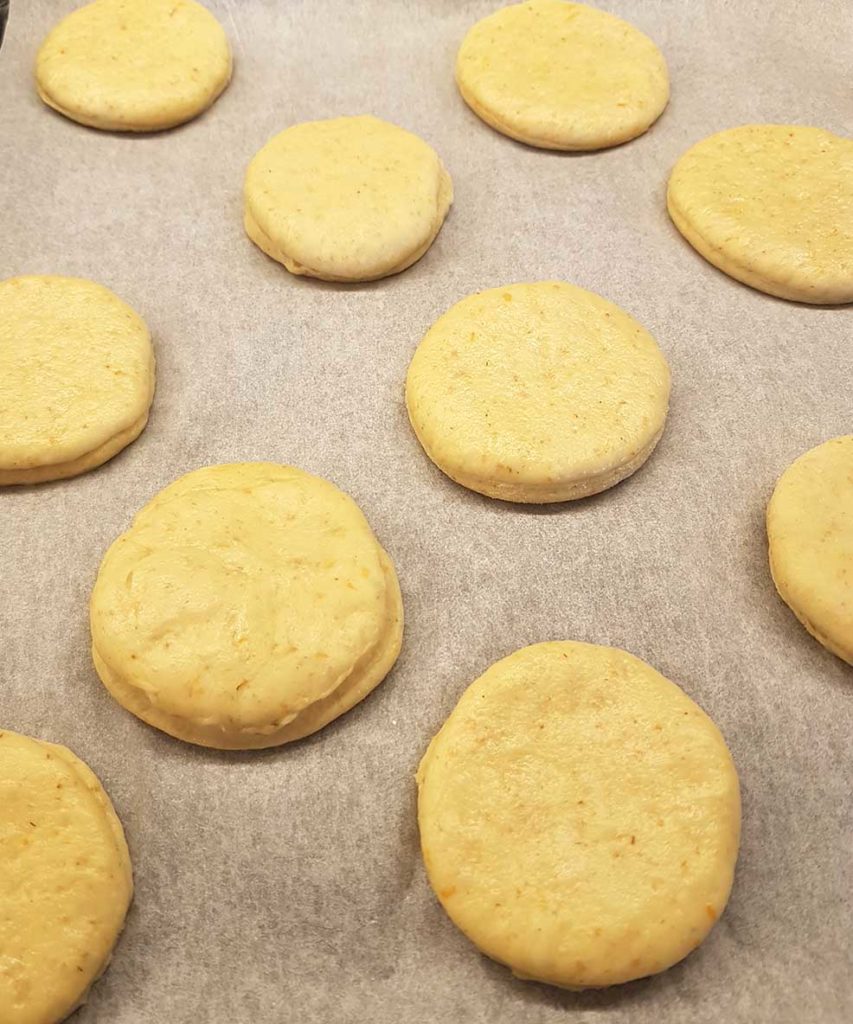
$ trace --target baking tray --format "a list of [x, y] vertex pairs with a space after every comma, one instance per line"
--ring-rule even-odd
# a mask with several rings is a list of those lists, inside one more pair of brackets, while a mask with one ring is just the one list
[[[697, 1], [615, 0], [607, 6], [653, 36], [669, 60], [673, 101], [651, 132], [626, 146], [590, 155], [560, 155], [518, 145], [488, 129], [462, 103], [452, 82], [455, 51], [468, 26], [491, 10], [495, 0], [207, 1], [233, 40], [234, 83], [205, 116], [175, 131], [137, 138], [85, 129], [44, 108], [31, 86], [34, 55], [43, 36], [74, 4], [65, 0], [15, 0], [0, 62], [0, 275], [55, 273], [88, 276], [111, 287], [147, 320], [157, 349], [158, 383], [151, 421], [140, 439], [104, 467], [74, 480], [0, 492], [0, 725], [71, 746], [101, 777], [126, 827], [136, 871], [136, 899], [113, 961], [74, 1024], [393, 1024], [594, 1022], [598, 1024], [824, 1024], [853, 1019], [851, 820], [853, 671], [812, 640], [776, 596], [767, 569], [763, 511], [777, 476], [801, 451], [853, 428], [853, 317], [850, 310], [804, 307], [757, 293], [714, 270], [681, 239], [666, 217], [664, 197], [667, 172], [688, 145], [717, 130], [747, 122], [796, 122], [849, 132], [853, 17], [849, 0]], [[428, 889], [418, 851], [413, 774], [423, 750], [466, 686], [494, 660], [525, 644], [556, 637], [623, 646], [678, 682], [720, 724], [738, 764], [745, 803], [742, 851], [730, 907], [702, 948], [664, 975], [611, 990], [574, 994], [520, 981], [478, 954], [448, 920]], [[330, 478], [358, 501], [398, 567], [408, 616], [404, 648], [396, 669], [367, 701], [322, 732], [296, 745], [261, 753], [216, 753], [176, 742], [123, 712], [98, 682], [88, 653], [87, 601], [102, 554], [146, 500], [179, 475], [204, 464], [243, 459], [278, 459]], [[455, 301], [476, 289], [549, 277], [566, 279], [615, 300], [653, 333], [671, 363], [674, 394], [666, 433], [647, 467], [608, 493], [563, 507], [512, 507], [459, 489], [428, 462], [407, 425], [402, 386], [411, 353], [430, 324]], [[437, 148], [453, 177], [457, 201], [429, 254], [403, 275], [365, 286], [328, 285], [293, 277], [248, 242], [240, 221], [245, 164], [270, 135], [300, 120], [369, 112], [414, 130]]]

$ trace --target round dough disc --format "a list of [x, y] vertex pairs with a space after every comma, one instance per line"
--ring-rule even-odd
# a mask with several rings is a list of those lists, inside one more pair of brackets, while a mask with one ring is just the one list
[[228, 750], [267, 747], [298, 739], [322, 727], [366, 696], [385, 677], [399, 654], [402, 632], [402, 605], [395, 571], [356, 504], [332, 484], [294, 468], [266, 463], [212, 466], [186, 474], [155, 497], [105, 554], [91, 600], [92, 656], [101, 679], [119, 703], [151, 725], [188, 742]]
[[145, 427], [154, 391], [155, 361], [148, 330], [140, 317], [107, 288], [83, 279], [52, 276], [24, 276], [0, 282], [0, 484], [24, 484], [70, 477], [101, 465], [133, 441]]
[[475, 294], [457, 303], [435, 323], [421, 342], [411, 362], [406, 383], [406, 401], [412, 426], [430, 459], [457, 483], [491, 497], [518, 502], [554, 502], [584, 497], [608, 488], [637, 470], [650, 455], [663, 431], [671, 381], [667, 364], [654, 339], [623, 310], [595, 294], [559, 281], [509, 285]]
[[334, 281], [368, 281], [406, 270], [426, 252], [443, 224], [453, 198], [451, 179], [434, 150], [420, 138], [396, 126], [367, 115], [304, 123], [288, 128], [269, 141], [253, 158], [247, 171], [244, 191], [245, 229], [252, 240], [268, 255], [284, 265], [291, 273]]
[[669, 181], [667, 197], [668, 210], [677, 229], [704, 258], [730, 276], [754, 288], [781, 298], [815, 304], [831, 304], [853, 302], [853, 142], [818, 128], [767, 124], [742, 126], [717, 133], [694, 145], [676, 163]]
[[826, 648], [853, 666], [853, 434], [829, 440], [802, 455], [781, 475], [767, 509], [767, 526], [771, 574], [779, 594], [809, 632]]
[[533, 0], [501, 9], [476, 23], [464, 38], [456, 62], [456, 80], [464, 100], [483, 121], [509, 137], [540, 148], [563, 150], [593, 150], [621, 144], [644, 133], [664, 110], [670, 94], [666, 62], [654, 43], [632, 25], [602, 10], [560, 0]]
[[418, 772], [421, 844], [429, 882], [451, 919], [483, 953], [510, 967], [517, 976], [570, 988], [609, 986], [663, 971], [701, 944], [728, 902], [739, 843], [740, 805], [737, 775], [725, 742], [712, 721], [683, 691], [640, 660], [621, 650], [579, 643], [557, 642], [529, 646], [498, 662], [469, 687], [426, 752]]
[[3, 1024], [56, 1024], [83, 1002], [90, 987], [104, 971], [123, 926], [133, 891], [131, 863], [121, 824], [106, 793], [88, 767], [66, 748], [2, 730], [0, 739], [0, 989]]
[[230, 81], [232, 63], [228, 39], [215, 17], [195, 0], [95, 0], [67, 16], [48, 34], [36, 58], [36, 82], [40, 97], [47, 105], [81, 124], [105, 130], [145, 132], [170, 128], [194, 118], [214, 102]]

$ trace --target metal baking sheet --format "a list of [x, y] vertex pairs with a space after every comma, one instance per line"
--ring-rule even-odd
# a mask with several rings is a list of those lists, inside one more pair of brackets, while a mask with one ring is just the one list
[[[140, 138], [87, 130], [44, 108], [32, 88], [32, 65], [41, 37], [74, 5], [70, 0], [14, 0], [0, 64], [0, 275], [60, 273], [90, 277], [111, 287], [147, 320], [157, 349], [158, 384], [151, 422], [140, 439], [106, 466], [74, 480], [0, 492], [0, 725], [71, 746], [102, 778], [126, 827], [136, 872], [136, 899], [111, 966], [75, 1019], [80, 1024], [277, 1024], [289, 1020], [333, 1024], [550, 1024], [569, 1021], [602, 1024], [836, 1024], [853, 1019], [851, 817], [853, 671], [809, 638], [776, 596], [767, 570], [763, 510], [777, 476], [803, 450], [853, 428], [853, 321], [849, 310], [799, 306], [752, 291], [709, 267], [677, 234], [664, 211], [667, 172], [685, 147], [716, 130], [748, 122], [797, 122], [850, 131], [853, 18], [849, 0], [612, 1], [607, 7], [643, 28], [664, 49], [672, 76], [672, 103], [648, 135], [618, 149], [564, 156], [518, 145], [488, 129], [462, 103], [452, 82], [455, 51], [468, 26], [491, 10], [495, 0], [206, 0], [230, 34], [235, 54], [234, 83], [208, 113], [178, 130]], [[727, 912], [702, 949], [662, 976], [609, 991], [574, 994], [520, 981], [479, 955], [443, 914], [426, 883], [418, 850], [413, 776], [419, 757], [465, 687], [493, 661], [523, 644], [569, 637], [625, 647], [680, 683], [719, 723], [733, 751], [744, 788], [744, 833], [735, 889]], [[385, 683], [357, 709], [305, 742], [264, 753], [216, 753], [173, 741], [126, 714], [98, 683], [88, 652], [87, 599], [103, 552], [144, 502], [178, 475], [204, 464], [247, 459], [288, 461], [333, 480], [357, 499], [399, 569], [408, 620], [403, 655]], [[425, 330], [452, 303], [476, 289], [547, 277], [570, 280], [620, 303], [655, 335], [673, 367], [673, 399], [666, 434], [646, 468], [608, 493], [574, 504], [535, 509], [496, 503], [456, 487], [427, 461], [407, 425], [402, 386], [409, 358]], [[397, 122], [433, 143], [453, 176], [457, 200], [435, 244], [418, 264], [398, 277], [360, 287], [295, 279], [248, 242], [240, 222], [245, 164], [270, 135], [297, 121], [364, 111]]]

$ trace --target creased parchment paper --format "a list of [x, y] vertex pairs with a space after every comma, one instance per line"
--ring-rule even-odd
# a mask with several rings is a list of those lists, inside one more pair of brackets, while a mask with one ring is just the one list
[[[105, 467], [74, 480], [0, 492], [0, 725], [68, 745], [99, 773], [126, 827], [136, 872], [137, 897], [111, 966], [75, 1020], [81, 1024], [554, 1024], [838, 1024], [853, 1019], [851, 753], [853, 671], [812, 641], [776, 596], [767, 569], [762, 512], [777, 477], [796, 456], [826, 438], [853, 430], [853, 310], [799, 306], [752, 291], [704, 263], [671, 226], [663, 206], [667, 173], [684, 148], [714, 131], [746, 122], [797, 122], [850, 132], [853, 16], [849, 0], [613, 1], [607, 6], [653, 36], [668, 58], [674, 93], [669, 107], [647, 136], [614, 150], [573, 157], [523, 148], [485, 127], [463, 104], [452, 83], [455, 51], [468, 26], [491, 10], [493, 0], [209, 1], [234, 43], [235, 81], [208, 113], [180, 129], [143, 138], [86, 130], [43, 107], [30, 77], [38, 43], [72, 1], [15, 0], [0, 63], [0, 276], [55, 272], [90, 277], [112, 288], [145, 318], [154, 336], [159, 375], [151, 422], [139, 440]], [[427, 887], [418, 850], [413, 776], [420, 754], [465, 687], [495, 659], [526, 643], [567, 637], [623, 646], [680, 683], [723, 729], [740, 770], [745, 805], [742, 851], [731, 906], [703, 948], [663, 976], [607, 992], [574, 994], [520, 981], [480, 956], [444, 915]], [[330, 478], [358, 501], [399, 569], [408, 620], [404, 649], [395, 671], [364, 704], [306, 742], [265, 753], [223, 754], [192, 748], [146, 727], [112, 701], [94, 674], [88, 651], [87, 600], [103, 552], [145, 501], [180, 474], [203, 464], [243, 459], [278, 459]], [[607, 494], [566, 506], [517, 509], [455, 487], [427, 461], [408, 427], [402, 396], [406, 366], [421, 335], [453, 302], [476, 289], [547, 277], [567, 279], [619, 303], [654, 334], [673, 368], [673, 400], [664, 439], [645, 469]], [[331, 286], [292, 277], [248, 242], [241, 225], [241, 187], [246, 162], [273, 133], [301, 120], [368, 111], [417, 132], [437, 149], [453, 176], [457, 202], [426, 258], [401, 276], [365, 286]]]

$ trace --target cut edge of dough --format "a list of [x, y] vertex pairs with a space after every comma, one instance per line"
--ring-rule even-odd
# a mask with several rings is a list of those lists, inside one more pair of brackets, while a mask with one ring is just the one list
[[276, 746], [301, 739], [319, 730], [369, 695], [387, 676], [397, 659], [402, 645], [403, 623], [403, 604], [397, 576], [390, 558], [377, 542], [377, 546], [386, 581], [386, 616], [385, 625], [367, 659], [361, 666], [356, 666], [331, 692], [267, 731], [245, 729], [231, 734], [225, 725], [213, 725], [196, 722], [157, 709], [143, 691], [122, 679], [104, 660], [92, 642], [92, 657], [96, 671], [103, 684], [118, 703], [143, 721], [177, 739], [209, 748], [226, 750], [261, 749]]
[[814, 305], [845, 305], [853, 302], [853, 280], [846, 290], [842, 284], [816, 284], [799, 286], [772, 279], [761, 273], [745, 266], [706, 241], [703, 235], [693, 226], [679, 207], [673, 193], [672, 185], [674, 170], [667, 188], [667, 210], [674, 225], [687, 242], [710, 264], [729, 277], [756, 290], [782, 299]]
[[152, 351], [150, 375], [150, 387], [144, 412], [131, 424], [94, 449], [66, 462], [26, 467], [8, 468], [0, 468], [0, 486], [26, 485], [67, 479], [97, 468], [118, 454], [138, 438], [147, 425], [155, 391], [156, 362]]
[[768, 559], [772, 581], [780, 598], [810, 635], [827, 650], [847, 664], [853, 666], [853, 643], [849, 650], [843, 648], [840, 644], [814, 625], [799, 606], [797, 601], [786, 584], [782, 582], [782, 577], [774, 555], [772, 538], [769, 538], [768, 551]]
[[115, 846], [128, 884], [128, 907], [133, 893], [133, 873], [131, 857], [123, 826], [114, 806], [101, 781], [88, 764], [66, 746], [46, 741], [37, 741], [50, 749], [67, 764], [89, 791], [96, 802], [103, 810], [115, 842]]
[[558, 138], [556, 132], [549, 134], [526, 133], [503, 122], [498, 116], [480, 103], [462, 80], [457, 63], [456, 83], [463, 100], [480, 120], [496, 131], [516, 141], [535, 148], [565, 152], [593, 152], [623, 145], [645, 134], [663, 114], [669, 102], [670, 93], [667, 75], [666, 95], [660, 108], [650, 119], [639, 122], [637, 127], [617, 133], [602, 133], [598, 135], [591, 135], [586, 139], [576, 141], [565, 136]]
[[336, 283], [355, 283], [376, 281], [402, 272], [422, 258], [433, 244], [445, 221], [453, 202], [453, 186], [449, 174], [439, 160], [440, 178], [436, 201], [437, 205], [436, 219], [425, 241], [410, 255], [401, 262], [374, 274], [335, 275], [318, 268], [313, 268], [295, 261], [276, 245], [260, 226], [252, 214], [249, 200], [244, 201], [244, 228], [249, 238], [269, 257], [282, 265], [295, 276], [305, 276]]
[[89, 980], [84, 982], [84, 986], [61, 1016], [63, 1020], [85, 1004], [93, 988], [108, 969], [113, 957], [116, 946], [124, 930], [128, 913], [133, 900], [134, 888], [132, 863], [123, 827], [110, 798], [97, 776], [85, 762], [65, 746], [21, 734], [17, 734], [52, 752], [90, 795], [93, 801], [102, 812], [112, 838], [125, 883], [125, 892], [121, 902], [123, 906], [122, 919], [111, 944], [102, 962], [98, 964]]
[[233, 58], [229, 44], [228, 50], [229, 58], [226, 75], [216, 85], [202, 105], [196, 105], [178, 114], [164, 115], [135, 120], [131, 118], [115, 119], [86, 115], [62, 104], [46, 90], [40, 79], [37, 64], [36, 75], [36, 91], [43, 103], [68, 119], [89, 128], [105, 131], [139, 134], [150, 133], [168, 130], [189, 122], [202, 114], [212, 106], [230, 84], [233, 72]]
[[68, 462], [25, 469], [12, 470], [0, 469], [0, 486], [33, 484], [71, 478], [96, 468], [108, 461], [130, 444], [141, 434], [147, 424], [149, 414], [147, 410], [144, 415], [128, 428], [122, 431], [94, 450]]
[[516, 503], [531, 504], [547, 504], [571, 501], [589, 497], [609, 489], [638, 471], [651, 456], [664, 432], [667, 412], [660, 428], [647, 445], [629, 459], [616, 466], [584, 478], [541, 483], [504, 481], [495, 482], [476, 475], [461, 472], [457, 469], [449, 470], [447, 466], [437, 459], [424, 440], [415, 423], [409, 409], [409, 418], [414, 432], [426, 455], [440, 471], [460, 486], [490, 498]]

